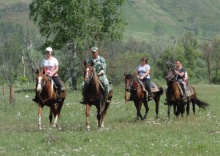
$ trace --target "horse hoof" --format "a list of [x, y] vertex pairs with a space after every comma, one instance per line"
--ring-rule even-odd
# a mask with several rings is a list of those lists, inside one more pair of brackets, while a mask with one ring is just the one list
[[53, 128], [58, 128], [58, 125], [57, 124], [53, 124], [52, 127]]
[[89, 132], [90, 129], [90, 126], [86, 126], [86, 128]]

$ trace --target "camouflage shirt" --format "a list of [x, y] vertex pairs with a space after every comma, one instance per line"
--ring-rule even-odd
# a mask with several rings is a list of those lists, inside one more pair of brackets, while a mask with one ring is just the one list
[[92, 61], [94, 63], [94, 67], [96, 71], [97, 75], [100, 71], [103, 71], [105, 76], [106, 72], [106, 64], [105, 60], [101, 55], [100, 57], [99, 54], [97, 59], [95, 59], [91, 57], [90, 56], [87, 60], [87, 64], [92, 64]]

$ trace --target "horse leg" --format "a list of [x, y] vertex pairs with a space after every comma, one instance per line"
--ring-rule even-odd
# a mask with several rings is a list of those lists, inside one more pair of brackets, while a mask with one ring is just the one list
[[185, 109], [185, 105], [184, 105], [182, 106], [181, 107], [181, 116], [183, 120]]
[[90, 124], [89, 120], [90, 114], [90, 110], [91, 106], [88, 104], [86, 104], [86, 127], [88, 131], [90, 128]]
[[100, 106], [96, 106], [97, 108], [97, 116], [98, 124], [98, 128], [101, 128], [101, 122], [102, 114]]
[[188, 116], [190, 113], [190, 97], [188, 97], [187, 102], [186, 111]]
[[41, 124], [42, 111], [43, 107], [40, 105], [39, 104], [38, 115], [38, 129], [41, 130], [42, 129]]
[[167, 110], [168, 116], [168, 121], [170, 121], [170, 113], [171, 105], [168, 105], [168, 112]]
[[149, 111], [148, 102], [149, 101], [144, 101], [145, 110], [145, 114], [143, 119], [146, 119], [148, 111]]
[[51, 107], [50, 108], [50, 112], [49, 116], [50, 126], [52, 125], [53, 113], [53, 111]]
[[105, 103], [105, 107], [102, 113], [101, 126], [101, 128], [104, 128], [104, 121], [107, 111], [108, 108], [110, 103]]
[[181, 110], [180, 106], [177, 106], [177, 109], [175, 114], [178, 121], [178, 117], [181, 112]]
[[156, 114], [156, 118], [158, 118], [159, 108], [159, 104], [160, 98], [159, 94], [158, 96], [156, 92], [154, 98], [154, 100], [156, 105], [155, 108], [156, 106], [155, 110]]
[[139, 120], [139, 116], [142, 121], [143, 119], [141, 112], [142, 102], [141, 100], [137, 102], [135, 102], [135, 104], [137, 112], [137, 120]]
[[55, 116], [53, 127], [56, 128], [58, 127], [58, 118], [60, 117], [60, 113], [63, 105], [63, 103], [59, 103], [56, 110], [54, 108], [54, 118]]
[[195, 100], [195, 96], [192, 100], [192, 106], [193, 112], [195, 115], [195, 102], [196, 104]]

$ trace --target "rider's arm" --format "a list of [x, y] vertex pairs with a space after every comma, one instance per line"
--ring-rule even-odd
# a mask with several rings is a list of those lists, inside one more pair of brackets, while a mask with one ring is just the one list
[[177, 75], [180, 75], [178, 76], [183, 77], [185, 73], [186, 72], [183, 72], [175, 71]]
[[104, 58], [103, 57], [99, 58], [101, 59], [100, 63], [101, 61], [101, 69], [98, 74], [99, 75], [105, 74], [106, 72], [106, 63]]

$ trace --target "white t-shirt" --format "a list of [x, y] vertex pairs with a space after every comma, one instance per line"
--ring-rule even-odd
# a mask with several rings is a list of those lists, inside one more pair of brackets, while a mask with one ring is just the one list
[[[55, 69], [55, 67], [58, 67], [59, 63], [58, 65], [58, 60], [54, 57], [50, 58], [52, 59], [43, 59], [41, 63], [41, 66], [44, 70], [46, 74], [48, 74], [52, 73]], [[54, 76], [58, 76], [57, 72], [55, 75], [54, 73]]]
[[[143, 66], [139, 65], [138, 68], [137, 67], [139, 77], [141, 77], [148, 71], [146, 70], [150, 70], [150, 65], [147, 64]], [[150, 79], [150, 75], [148, 73], [148, 75], [144, 77]]]

